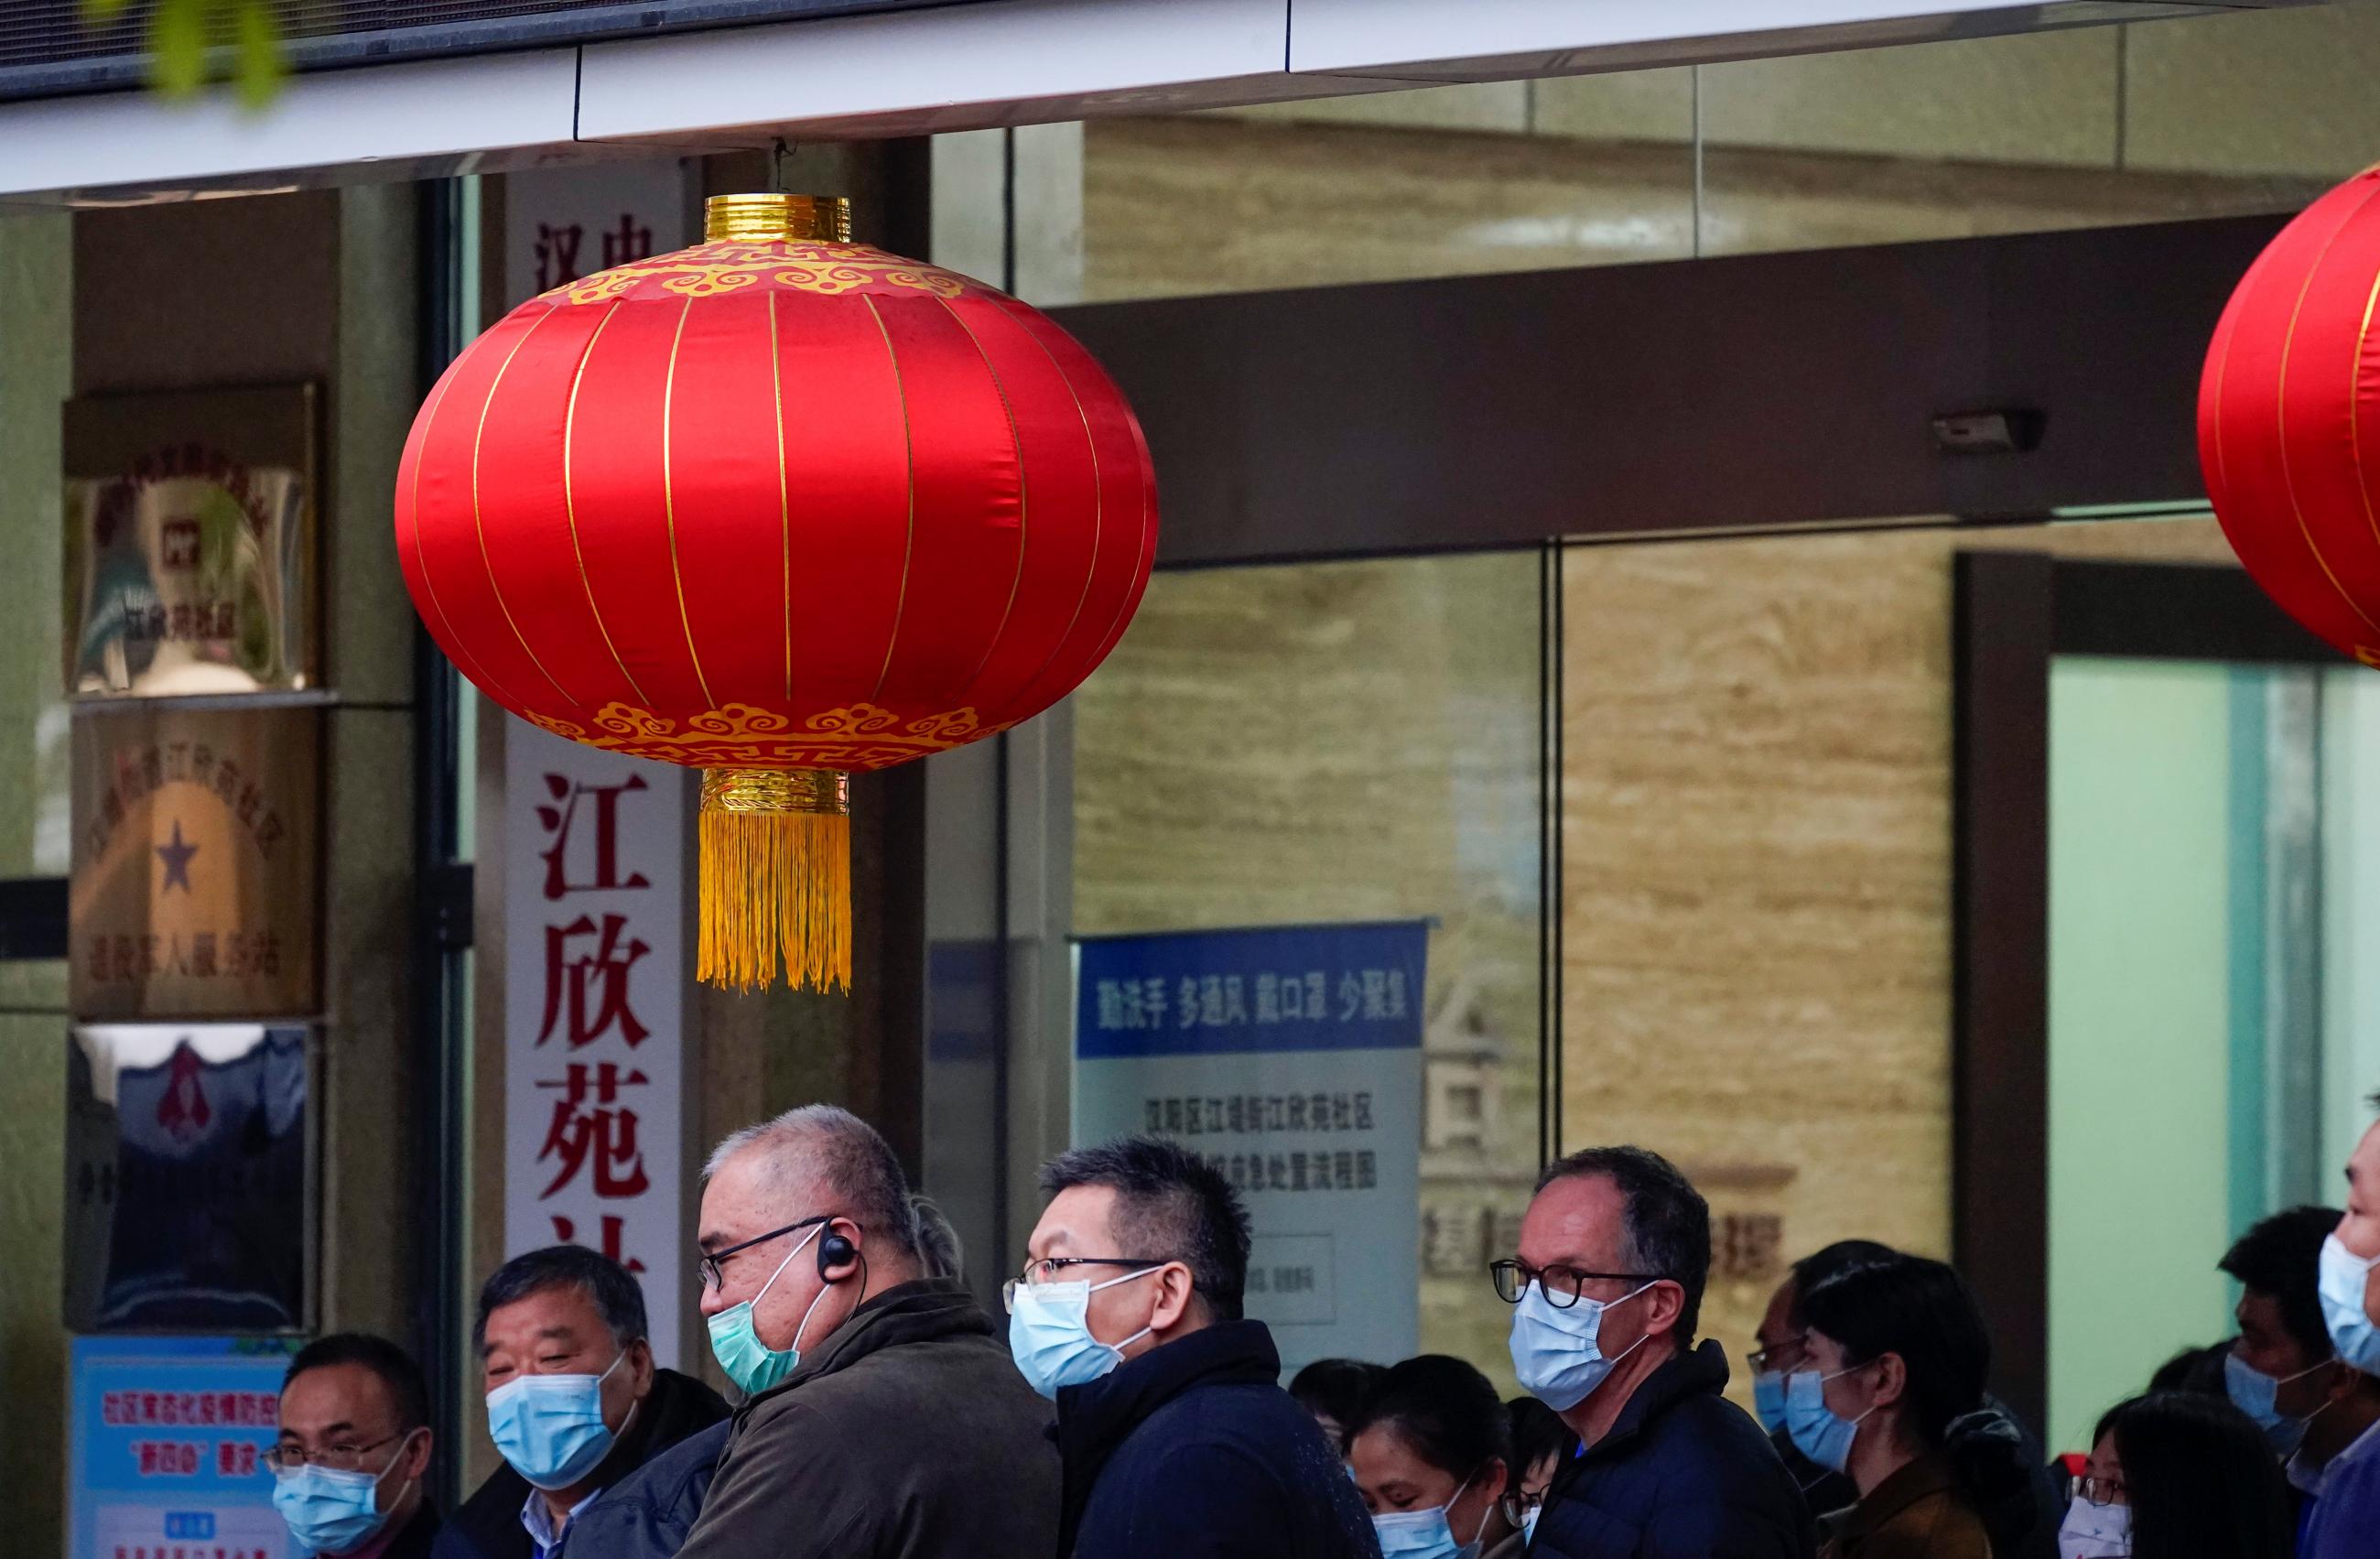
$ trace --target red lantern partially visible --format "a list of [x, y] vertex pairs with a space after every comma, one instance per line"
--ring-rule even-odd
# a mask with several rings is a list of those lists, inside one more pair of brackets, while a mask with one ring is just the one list
[[703, 768], [700, 975], [745, 988], [772, 980], [781, 952], [795, 984], [849, 985], [847, 773], [892, 765], [998, 733], [1046, 709], [1081, 682], [1120, 638], [1146, 586], [1155, 549], [1154, 486], [1146, 447], [1123, 396], [1075, 340], [1031, 307], [965, 277], [851, 242], [843, 201], [765, 195], [714, 198], [703, 245], [601, 272], [525, 302], [464, 351], [431, 392], [410, 433], [395, 494], [398, 554], [412, 598], [442, 650], [491, 699], [548, 731], [608, 749]]
[[2374, 328], [2380, 294], [2380, 169], [2368, 170], [2318, 200], [2284, 228], [2252, 266], [2231, 298], [2214, 334], [2202, 380], [2198, 420], [2199, 449], [2207, 491], [2228, 542], [2255, 581], [2299, 622], [2350, 656], [2380, 666], [2380, 336]]

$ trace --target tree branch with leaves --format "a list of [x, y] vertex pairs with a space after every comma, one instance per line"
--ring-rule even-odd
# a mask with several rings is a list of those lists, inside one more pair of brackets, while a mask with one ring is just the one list
[[[244, 106], [261, 109], [277, 94], [288, 73], [281, 20], [271, 0], [153, 0], [148, 8], [145, 43], [150, 55], [151, 81], [166, 98], [190, 99], [213, 80], [227, 80]], [[122, 20], [133, 0], [81, 0], [81, 12], [87, 25], [98, 29]]]

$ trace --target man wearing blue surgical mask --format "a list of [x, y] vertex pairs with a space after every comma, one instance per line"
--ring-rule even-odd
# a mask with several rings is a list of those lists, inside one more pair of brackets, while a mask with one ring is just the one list
[[1310, 1413], [1279, 1385], [1281, 1363], [1268, 1327], [1242, 1314], [1251, 1239], [1246, 1213], [1230, 1182], [1197, 1154], [1166, 1139], [1134, 1137], [1066, 1151], [1042, 1167], [1041, 1188], [1052, 1197], [1028, 1240], [1026, 1267], [1007, 1286], [1011, 1353], [1023, 1378], [1058, 1407], [1057, 1443], [1065, 1469], [1057, 1559], [1378, 1559], [1381, 1545], [1354, 1483]]
[[[934, 1273], [956, 1253], [926, 1236], [899, 1157], [875, 1129], [839, 1107], [810, 1104], [731, 1136], [710, 1156], [698, 1219], [702, 1306], [716, 1361], [742, 1395], [696, 1516], [674, 1559], [1047, 1559], [1056, 1535], [1060, 1464], [1047, 1436], [1050, 1407], [1017, 1378], [992, 1321], [961, 1282]], [[611, 1546], [567, 1559], [622, 1559]]]
[[[2337, 1360], [2363, 1375], [2380, 1375], [2380, 1123], [2364, 1134], [2347, 1166], [2348, 1195], [2345, 1212], [2316, 1254], [2316, 1297]], [[2370, 1559], [2380, 1526], [2380, 1424], [2366, 1429], [2328, 1461], [2300, 1551], [2304, 1559]]]
[[1517, 1254], [1490, 1266], [1498, 1295], [1514, 1307], [1511, 1348], [1516, 1378], [1578, 1433], [1582, 1448], [1548, 1492], [1529, 1551], [1530, 1559], [1810, 1559], [1814, 1527], [1798, 1489], [1757, 1423], [1723, 1396], [1729, 1372], [1724, 1351], [1716, 1341], [1694, 1342], [1710, 1261], [1710, 1219], [1705, 1200], [1670, 1162], [1641, 1148], [1582, 1150], [1548, 1166], [1523, 1219]]
[[422, 1487], [432, 1452], [426, 1387], [419, 1367], [395, 1344], [368, 1334], [328, 1334], [301, 1349], [285, 1371], [278, 1407], [278, 1436], [265, 1456], [273, 1477], [273, 1504], [290, 1531], [296, 1553], [328, 1559], [428, 1559], [441, 1523]]
[[481, 1287], [474, 1327], [489, 1431], [504, 1463], [441, 1529], [433, 1559], [555, 1559], [580, 1516], [637, 1470], [688, 1437], [727, 1419], [727, 1405], [710, 1388], [686, 1375], [656, 1366], [649, 1340], [644, 1296], [636, 1277], [613, 1260], [580, 1245], [559, 1245], [522, 1254], [501, 1265]]

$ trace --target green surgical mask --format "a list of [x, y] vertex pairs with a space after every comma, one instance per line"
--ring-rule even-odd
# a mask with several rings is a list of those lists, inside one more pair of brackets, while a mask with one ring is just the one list
[[783, 1350], [771, 1349], [759, 1339], [753, 1317], [757, 1300], [765, 1297], [787, 1265], [827, 1224], [815, 1225], [783, 1260], [754, 1297], [709, 1317], [708, 1327], [712, 1351], [726, 1376], [747, 1396], [760, 1394], [781, 1383], [799, 1365], [801, 1334], [828, 1289], [823, 1285], [799, 1324], [792, 1346]]

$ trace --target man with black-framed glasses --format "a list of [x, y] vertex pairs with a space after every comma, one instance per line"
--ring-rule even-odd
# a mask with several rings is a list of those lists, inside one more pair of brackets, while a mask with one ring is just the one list
[[1241, 1313], [1251, 1240], [1245, 1211], [1225, 1177], [1194, 1152], [1166, 1139], [1133, 1137], [1062, 1153], [1043, 1167], [1039, 1182], [1051, 1200], [1028, 1240], [1026, 1268], [1004, 1287], [1012, 1354], [1023, 1377], [1058, 1407], [1057, 1443], [1065, 1468], [1058, 1559], [1378, 1559], [1373, 1524], [1340, 1458], [1309, 1413], [1278, 1384], [1281, 1363], [1267, 1327]]
[[[1016, 1379], [991, 1320], [958, 1280], [928, 1274], [914, 1200], [898, 1158], [878, 1132], [846, 1110], [810, 1104], [727, 1138], [710, 1159], [698, 1223], [700, 1299], [717, 1361], [742, 1395], [677, 1559], [1046, 1559], [1056, 1535], [1060, 1468], [1046, 1434], [1050, 1408]], [[616, 1559], [638, 1545], [609, 1538], [582, 1559]]]
[[1511, 1346], [1516, 1378], [1579, 1434], [1580, 1450], [1548, 1488], [1529, 1551], [1531, 1559], [1810, 1559], [1814, 1528], [1798, 1489], [1757, 1424], [1723, 1396], [1729, 1368], [1720, 1345], [1694, 1339], [1711, 1256], [1708, 1206], [1684, 1175], [1661, 1156], [1638, 1147], [1585, 1149], [1548, 1166], [1523, 1219], [1517, 1253], [1489, 1265], [1497, 1295], [1514, 1308]]
[[364, 1333], [328, 1334], [302, 1347], [285, 1370], [278, 1405], [278, 1434], [265, 1459], [273, 1476], [273, 1504], [302, 1551], [327, 1559], [428, 1559], [441, 1521], [422, 1487], [433, 1446], [426, 1386], [419, 1366], [395, 1343]]

